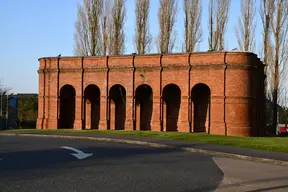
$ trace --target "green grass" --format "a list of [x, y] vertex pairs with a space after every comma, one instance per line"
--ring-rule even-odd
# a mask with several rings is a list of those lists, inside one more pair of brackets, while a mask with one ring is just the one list
[[232, 136], [212, 135], [197, 133], [190, 133], [168, 132], [163, 132], [141, 131], [109, 131], [87, 130], [47, 130], [25, 129], [17, 129], [13, 130], [6, 130], [0, 132], [27, 133], [84, 133], [88, 135], [92, 133], [98, 133], [99, 135], [104, 134], [125, 135], [129, 135], [141, 137], [148, 137], [179, 140], [185, 141], [206, 143], [238, 147], [255, 149], [267, 151], [282, 152], [288, 153], [288, 138], [282, 137], [242, 137]]

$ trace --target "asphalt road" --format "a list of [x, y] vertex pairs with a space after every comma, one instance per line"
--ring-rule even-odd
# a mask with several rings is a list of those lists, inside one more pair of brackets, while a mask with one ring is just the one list
[[[154, 192], [182, 192], [205, 191], [214, 191], [220, 183], [223, 177], [223, 173], [217, 166], [211, 157], [200, 154], [189, 153], [172, 149], [159, 149], [133, 145], [101, 142], [86, 140], [79, 140], [48, 138], [0, 136], [0, 192], [13, 191], [21, 192], [27, 191], [31, 192], [38, 191], [44, 192], [73, 191], [91, 191], [96, 192], [101, 191], [121, 192], [145, 192], [149, 191]], [[71, 154], [73, 151], [61, 148], [62, 146], [72, 147], [80, 150], [86, 153], [94, 153], [91, 157], [80, 160]]]

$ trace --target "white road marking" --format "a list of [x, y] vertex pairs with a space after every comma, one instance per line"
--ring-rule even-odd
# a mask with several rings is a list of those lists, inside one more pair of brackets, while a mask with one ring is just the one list
[[93, 153], [85, 153], [82, 151], [78, 149], [66, 146], [62, 146], [61, 148], [71, 150], [77, 153], [72, 153], [70, 154], [74, 156], [78, 159], [81, 160], [89, 157], [93, 155]]

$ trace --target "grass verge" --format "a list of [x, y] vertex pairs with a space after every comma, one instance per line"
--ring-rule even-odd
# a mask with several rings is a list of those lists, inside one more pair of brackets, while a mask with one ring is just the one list
[[126, 135], [142, 137], [150, 137], [166, 139], [182, 140], [183, 141], [197, 142], [215, 144], [228, 146], [232, 146], [244, 148], [248, 148], [267, 151], [280, 152], [288, 153], [288, 138], [282, 137], [242, 137], [232, 136], [212, 135], [197, 133], [190, 133], [168, 132], [163, 132], [141, 131], [110, 131], [88, 130], [68, 130], [70, 129], [62, 130], [48, 130], [26, 129], [16, 129], [14, 130], [5, 130], [0, 132], [5, 133], [84, 133], [88, 135], [93, 133], [94, 134], [99, 134], [99, 135], [103, 134]]

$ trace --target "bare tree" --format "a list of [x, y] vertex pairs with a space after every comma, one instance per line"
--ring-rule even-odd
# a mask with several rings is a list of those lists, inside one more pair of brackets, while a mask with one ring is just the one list
[[274, 45], [270, 42], [272, 41], [267, 41], [266, 48], [267, 53], [266, 54], [266, 61], [268, 65], [266, 67], [266, 86], [268, 86], [264, 89], [266, 90], [265, 93], [266, 98], [271, 101], [273, 100], [274, 80], [274, 76], [273, 76], [275, 69], [273, 64], [274, 62], [275, 57], [274, 56]]
[[[273, 6], [274, 0], [262, 0], [261, 3], [260, 12], [260, 16], [262, 21], [263, 33], [263, 56], [263, 61], [266, 66], [265, 65], [264, 71], [265, 75], [268, 77], [267, 74], [267, 70], [269, 67], [271, 62], [271, 57], [270, 57], [272, 54], [271, 49], [269, 52], [269, 48], [270, 50], [272, 45], [271, 46], [270, 34], [271, 28], [270, 23], [271, 25], [271, 20], [273, 12]], [[268, 79], [267, 77], [264, 83], [265, 85], [265, 96], [268, 96], [268, 88], [267, 90], [268, 84]], [[268, 58], [270, 58], [270, 59], [268, 62]]]
[[235, 32], [240, 50], [247, 51], [254, 51], [255, 47], [255, 37], [254, 39], [255, 34], [255, 30], [256, 24], [254, 20], [255, 16], [255, 0], [241, 0], [241, 15], [238, 19], [238, 24], [235, 28]]
[[214, 44], [214, 49], [217, 50], [223, 50], [224, 48], [225, 40], [225, 36], [228, 19], [229, 15], [229, 11], [231, 0], [217, 0], [217, 4], [216, 21], [216, 30], [214, 34], [215, 39]]
[[87, 56], [89, 55], [88, 40], [88, 24], [86, 19], [85, 14], [84, 8], [80, 5], [78, 5], [78, 10], [77, 17], [78, 17], [75, 23], [75, 27], [74, 38], [75, 42], [74, 47], [74, 55], [81, 56]]
[[150, 0], [137, 0], [136, 3], [135, 7], [136, 23], [135, 36], [134, 41], [136, 49], [138, 54], [145, 54], [145, 53], [150, 51], [151, 47], [152, 37], [149, 31], [148, 23], [150, 4]]
[[112, 17], [111, 24], [109, 30], [109, 54], [112, 55], [118, 55], [123, 54], [125, 50], [125, 46], [124, 42], [125, 38], [124, 26], [126, 13], [125, 6], [125, 0], [115, 0], [113, 1], [112, 12]]
[[202, 38], [201, 21], [202, 7], [201, 0], [183, 0], [185, 18], [184, 22], [185, 28], [185, 48], [186, 52], [192, 52], [195, 50], [196, 44], [201, 42]]
[[[11, 89], [5, 86], [1, 80], [0, 78], [0, 119], [1, 123], [0, 124], [0, 129], [6, 128], [7, 127], [8, 113], [8, 102], [12, 95], [10, 92]], [[2, 121], [5, 120], [6, 120], [6, 126], [5, 123], [3, 128]]]
[[208, 23], [209, 33], [208, 39], [209, 45], [209, 50], [213, 50], [214, 48], [214, 38], [215, 22], [215, 10], [214, 6], [215, 4], [215, 0], [209, 0], [209, 19]]
[[158, 48], [161, 53], [168, 53], [172, 51], [174, 47], [176, 38], [172, 36], [175, 31], [174, 30], [176, 19], [177, 9], [177, 1], [175, 0], [159, 0], [160, 2], [160, 7], [158, 13], [158, 17], [160, 32], [158, 36]]
[[83, 6], [82, 4], [78, 4], [78, 17], [75, 23], [75, 27], [74, 40], [75, 38], [74, 53], [76, 55], [82, 55], [86, 56], [90, 55], [92, 56], [99, 55], [100, 53], [100, 44], [101, 46], [100, 39], [101, 41], [100, 32], [100, 25], [99, 23], [101, 15], [101, 12], [103, 8], [103, 0], [83, 0]]
[[273, 118], [272, 122], [273, 128], [274, 129], [276, 130], [278, 114], [278, 101], [279, 103], [281, 77], [285, 71], [288, 59], [288, 41], [288, 1], [286, 0], [275, 0], [273, 8], [273, 16], [271, 24], [272, 33], [274, 38], [274, 53], [273, 51], [274, 58], [274, 62], [273, 64], [274, 70], [272, 75], [273, 79], [273, 88], [272, 93], [273, 101]]
[[3, 95], [1, 96], [5, 95], [9, 94], [9, 93], [11, 89], [7, 87], [4, 85], [2, 80], [0, 78], [0, 95]]
[[102, 55], [106, 55], [108, 54], [109, 46], [109, 27], [111, 27], [111, 0], [104, 0], [103, 3], [103, 7], [101, 15], [101, 33], [102, 51]]
[[225, 36], [226, 30], [229, 14], [229, 10], [231, 2], [231, 0], [210, 0], [209, 3], [209, 23], [209, 38], [208, 36], [209, 44], [209, 50], [213, 50], [215, 51], [222, 50], [224, 49], [225, 41]]

